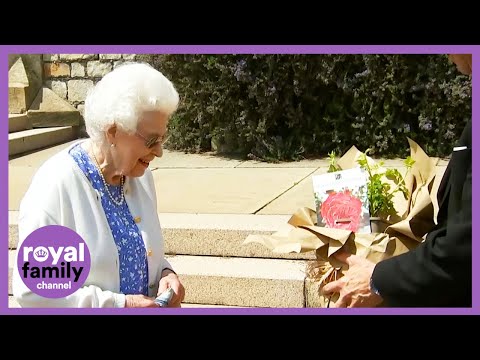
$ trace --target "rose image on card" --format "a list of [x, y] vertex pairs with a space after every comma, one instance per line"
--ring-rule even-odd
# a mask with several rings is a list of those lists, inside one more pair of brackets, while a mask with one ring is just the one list
[[328, 197], [321, 205], [320, 210], [322, 219], [325, 221], [327, 227], [334, 228], [340, 228], [356, 232], [358, 231], [362, 215], [362, 203], [359, 198], [354, 196], [348, 188], [342, 192], [331, 192]]
[[315, 198], [317, 217], [317, 226], [332, 228], [342, 229], [358, 233], [371, 233], [369, 213], [369, 207], [367, 193], [367, 178], [365, 172], [360, 168], [354, 168], [345, 170], [312, 176], [314, 194]]

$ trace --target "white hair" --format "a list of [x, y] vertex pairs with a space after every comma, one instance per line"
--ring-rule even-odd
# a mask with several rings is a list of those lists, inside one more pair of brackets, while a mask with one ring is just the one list
[[128, 133], [134, 133], [142, 114], [147, 111], [159, 111], [169, 116], [176, 111], [179, 101], [179, 95], [171, 81], [166, 78], [162, 73], [146, 63], [130, 63], [119, 66], [102, 78], [88, 94], [85, 103], [84, 115], [86, 130], [92, 140], [100, 143], [105, 141], [104, 133], [110, 125], [115, 123]]

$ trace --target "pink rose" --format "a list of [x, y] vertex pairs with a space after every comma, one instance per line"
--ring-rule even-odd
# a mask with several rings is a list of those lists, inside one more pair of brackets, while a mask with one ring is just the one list
[[331, 193], [326, 200], [322, 203], [320, 211], [321, 216], [326, 223], [326, 227], [335, 228], [339, 228], [356, 232], [358, 229], [361, 218], [362, 208], [362, 202], [356, 197], [351, 194], [350, 190], [347, 189], [343, 192]]

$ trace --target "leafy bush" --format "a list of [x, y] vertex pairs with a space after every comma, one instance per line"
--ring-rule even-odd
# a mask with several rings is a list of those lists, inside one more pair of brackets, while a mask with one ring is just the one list
[[445, 55], [260, 55], [232, 54], [226, 55], [150, 55], [152, 64], [173, 81], [181, 96], [180, 109], [170, 123], [171, 138], [169, 147], [190, 152], [216, 151], [269, 161], [296, 160], [305, 157], [325, 156], [330, 152], [342, 153], [353, 145], [359, 148], [372, 148], [371, 156], [405, 157], [409, 149], [405, 145], [407, 136], [420, 144], [430, 156], [447, 156], [471, 115], [471, 82], [469, 77], [460, 75]]

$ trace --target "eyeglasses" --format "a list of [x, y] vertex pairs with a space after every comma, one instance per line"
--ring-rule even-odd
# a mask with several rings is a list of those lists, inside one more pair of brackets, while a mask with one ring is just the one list
[[144, 140], [145, 140], [145, 146], [150, 149], [154, 147], [158, 144], [162, 145], [168, 140], [169, 136], [168, 132], [166, 133], [162, 136], [155, 135], [148, 138], [147, 138], [137, 131], [135, 134]]

